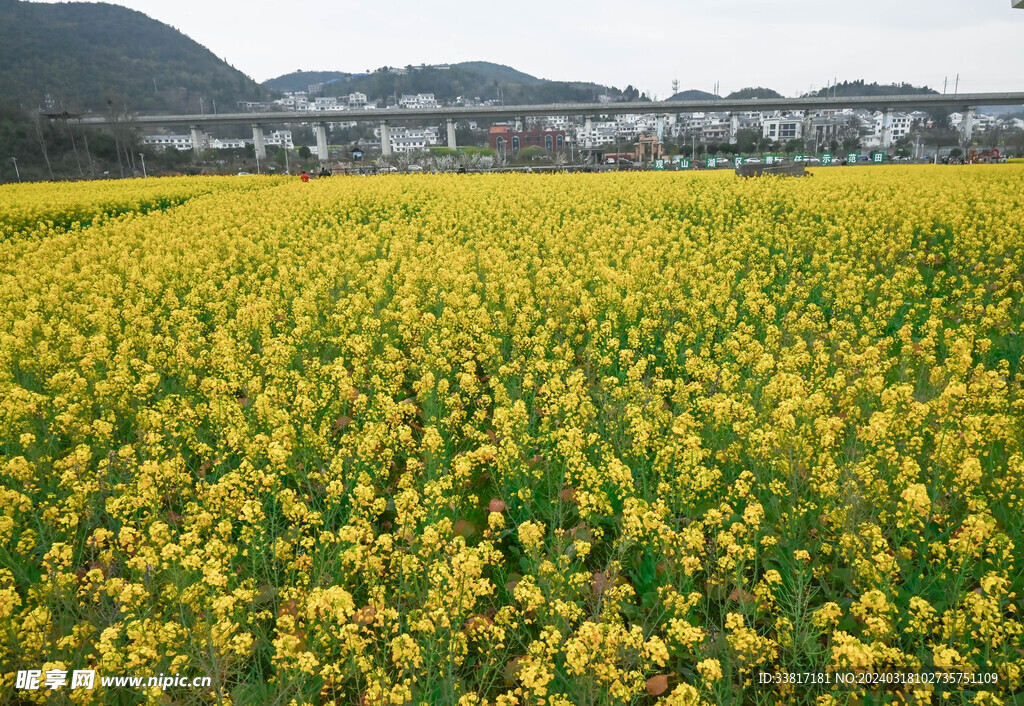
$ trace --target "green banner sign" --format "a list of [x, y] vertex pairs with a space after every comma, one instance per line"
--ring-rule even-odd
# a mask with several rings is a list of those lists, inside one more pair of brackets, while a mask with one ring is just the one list
[[847, 153], [846, 160], [847, 164], [857, 164], [859, 160], [859, 153]]
[[654, 168], [657, 170], [665, 170], [665, 159], [655, 159], [654, 162]]
[[765, 156], [764, 161], [766, 165], [771, 165], [777, 162], [778, 158], [774, 155], [770, 154]]
[[689, 169], [692, 161], [688, 158], [680, 157], [677, 159], [677, 163], [678, 169]]
[[829, 153], [821, 154], [821, 165], [833, 165], [833, 155]]
[[706, 158], [706, 167], [709, 168], [716, 168], [717, 163], [715, 158], [713, 157], [710, 157]]
[[884, 163], [885, 153], [877, 151], [872, 153], [871, 157], [873, 163]]
[[738, 167], [742, 166], [743, 162], [744, 161], [742, 156], [734, 156], [734, 166], [738, 168]]

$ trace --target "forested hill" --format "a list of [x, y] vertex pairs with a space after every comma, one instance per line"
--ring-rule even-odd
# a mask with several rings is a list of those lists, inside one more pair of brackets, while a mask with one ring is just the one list
[[131, 112], [200, 112], [200, 98], [208, 111], [216, 100], [219, 111], [236, 110], [236, 101], [256, 99], [268, 94], [261, 86], [176, 29], [133, 10], [111, 4], [77, 2], [53, 4], [0, 0], [0, 95], [29, 108], [48, 108], [70, 110], [127, 110]]
[[449, 102], [461, 97], [484, 100], [500, 100], [507, 104], [533, 104], [567, 102], [595, 102], [600, 95], [610, 96], [614, 100], [642, 100], [647, 98], [630, 85], [624, 89], [585, 82], [554, 81], [535, 77], [507, 66], [481, 61], [453, 64], [446, 68], [432, 66], [406, 67], [397, 71], [388, 66], [369, 72], [352, 74], [324, 71], [308, 72], [298, 71], [268, 80], [263, 85], [266, 89], [288, 91], [305, 91], [309, 85], [323, 83], [321, 95], [338, 96], [358, 91], [364, 93], [370, 102], [392, 102], [403, 94], [432, 93], [438, 101]]
[[809, 97], [823, 97], [827, 96], [846, 97], [937, 94], [939, 92], [926, 86], [920, 87], [914, 86], [908, 83], [896, 83], [890, 84], [866, 83], [862, 79], [853, 81], [845, 81], [805, 95]]

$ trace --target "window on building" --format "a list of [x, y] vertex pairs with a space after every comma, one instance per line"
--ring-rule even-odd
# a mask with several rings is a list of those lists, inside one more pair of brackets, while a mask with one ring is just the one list
[[520, 138], [517, 136], [513, 136], [512, 141], [512, 151], [518, 151], [520, 147]]
[[563, 149], [564, 145], [564, 138], [562, 135], [558, 135], [556, 143], [559, 150]]

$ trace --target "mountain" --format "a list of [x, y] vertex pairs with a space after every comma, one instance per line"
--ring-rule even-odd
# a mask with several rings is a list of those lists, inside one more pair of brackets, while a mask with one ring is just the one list
[[321, 95], [338, 96], [359, 92], [366, 94], [371, 103], [387, 104], [403, 94], [432, 93], [438, 101], [447, 102], [462, 98], [485, 100], [500, 100], [507, 104], [530, 104], [568, 102], [596, 102], [600, 95], [610, 96], [614, 100], [645, 100], [645, 96], [629, 85], [624, 90], [594, 83], [555, 81], [535, 77], [508, 66], [480, 61], [471, 61], [438, 67], [432, 66], [381, 67], [374, 71], [360, 74], [347, 74], [340, 72], [294, 72], [268, 80], [262, 84], [267, 90], [304, 91], [309, 85], [323, 82], [320, 77], [329, 76], [330, 80], [321, 87]]
[[32, 109], [39, 107], [58, 110], [128, 110], [132, 112], [199, 112], [201, 98], [205, 110], [210, 111], [215, 101], [222, 112], [237, 109], [236, 100], [258, 100], [267, 91], [180, 31], [138, 12], [113, 4], [75, 2], [55, 4], [0, 0], [0, 95]]
[[731, 93], [725, 98], [732, 99], [756, 99], [784, 98], [781, 94], [772, 89], [760, 87], [747, 87]]
[[820, 89], [814, 92], [805, 94], [805, 97], [817, 97], [834, 96], [838, 97], [851, 96], [861, 97], [866, 96], [911, 95], [938, 94], [938, 91], [925, 86], [917, 87], [908, 83], [890, 84], [866, 83], [862, 80], [846, 81], [829, 87]]
[[300, 92], [307, 91], [310, 85], [333, 83], [351, 76], [353, 74], [337, 71], [305, 71], [300, 70], [262, 82], [262, 86], [269, 90], [285, 92]]
[[715, 94], [695, 89], [691, 89], [676, 93], [667, 99], [669, 101], [691, 101], [714, 100], [721, 99]]
[[476, 73], [487, 80], [494, 80], [526, 84], [536, 84], [545, 80], [530, 75], [505, 65], [482, 61], [456, 63], [457, 66]]

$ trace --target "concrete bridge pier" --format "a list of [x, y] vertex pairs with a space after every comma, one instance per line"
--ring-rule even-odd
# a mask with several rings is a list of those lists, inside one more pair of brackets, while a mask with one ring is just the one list
[[392, 155], [392, 147], [390, 141], [390, 134], [388, 124], [385, 120], [380, 123], [381, 152], [382, 156], [387, 157]]
[[202, 154], [205, 148], [205, 138], [201, 126], [197, 125], [191, 125], [190, 130], [191, 134], [193, 151], [197, 156]]
[[730, 113], [730, 135], [729, 140], [730, 144], [737, 144], [737, 135], [739, 128], [739, 115], [735, 113]]
[[892, 108], [885, 108], [883, 114], [881, 136], [881, 145], [883, 149], [887, 150], [891, 147], [892, 141]]
[[447, 120], [447, 143], [448, 148], [454, 150], [457, 148], [456, 139], [456, 132], [455, 121], [449, 117]]
[[318, 159], [321, 163], [329, 161], [329, 151], [328, 146], [326, 124], [322, 122], [314, 123], [314, 130], [316, 138]]
[[966, 145], [969, 146], [972, 138], [974, 117], [976, 109], [974, 106], [968, 106], [964, 111], [962, 127], [964, 140]]
[[256, 157], [261, 160], [266, 161], [266, 148], [264, 140], [264, 133], [262, 125], [258, 124], [252, 124], [254, 148]]

